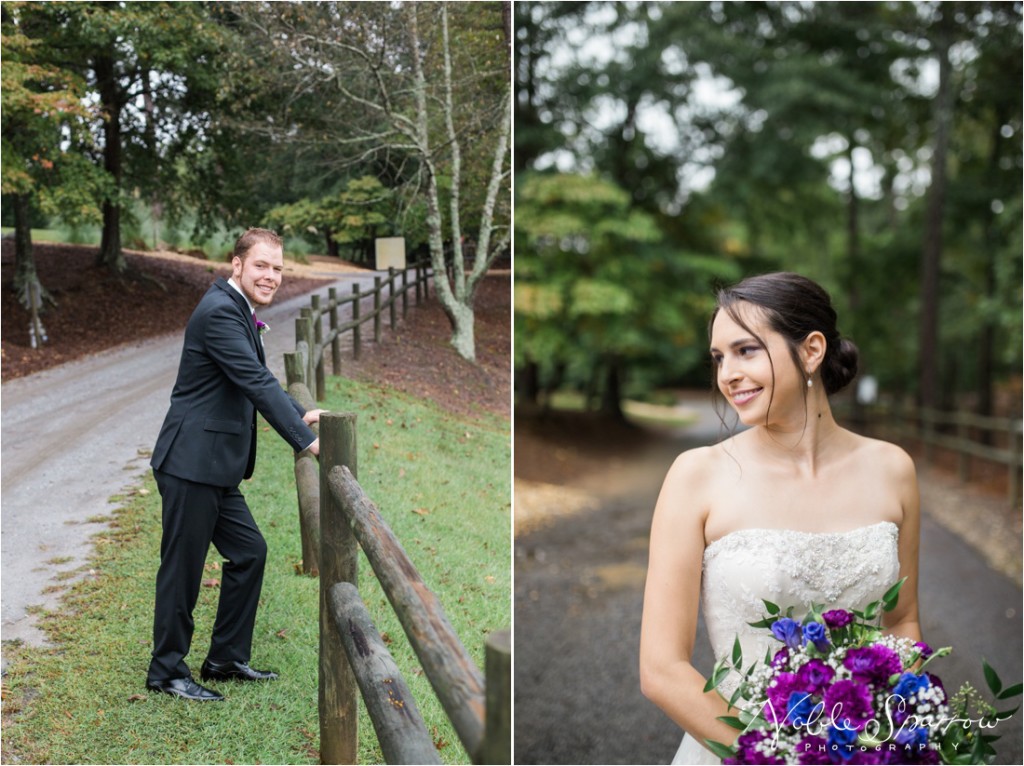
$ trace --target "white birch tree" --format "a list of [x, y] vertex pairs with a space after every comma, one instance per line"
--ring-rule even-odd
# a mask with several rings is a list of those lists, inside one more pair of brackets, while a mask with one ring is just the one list
[[[254, 59], [265, 79], [281, 94], [281, 116], [258, 128], [294, 145], [312, 146], [336, 172], [352, 172], [354, 168], [387, 167], [392, 179], [403, 186], [410, 205], [425, 207], [430, 257], [438, 299], [452, 326], [451, 344], [463, 358], [475, 362], [474, 299], [479, 282], [497, 257], [508, 250], [511, 237], [510, 139], [511, 125], [511, 64], [508, 2], [453, 4], [443, 2], [355, 3], [234, 5], [262, 49]], [[468, 268], [465, 241], [475, 237], [475, 256]]]

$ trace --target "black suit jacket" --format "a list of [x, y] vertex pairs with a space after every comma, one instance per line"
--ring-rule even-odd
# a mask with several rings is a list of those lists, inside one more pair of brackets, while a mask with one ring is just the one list
[[245, 298], [220, 277], [210, 288], [195, 309], [187, 325], [177, 379], [171, 395], [171, 402], [152, 455], [151, 466], [159, 471], [191, 481], [223, 487], [237, 486], [241, 480], [252, 475], [255, 463], [256, 443], [255, 427], [257, 409], [296, 452], [305, 449], [315, 440], [315, 433], [301, 420], [306, 411], [287, 394], [265, 364], [263, 348]]

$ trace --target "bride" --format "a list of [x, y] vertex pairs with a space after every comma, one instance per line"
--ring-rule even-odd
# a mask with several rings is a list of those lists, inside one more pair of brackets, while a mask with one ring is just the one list
[[[901, 577], [906, 577], [896, 609], [885, 614], [886, 631], [920, 641], [917, 595], [919, 503], [915, 470], [910, 457], [897, 446], [859, 436], [836, 424], [827, 397], [844, 387], [857, 373], [857, 348], [838, 334], [830, 297], [819, 285], [794, 273], [776, 273], [752, 277], [719, 293], [709, 332], [717, 390], [749, 428], [716, 445], [687, 451], [677, 458], [664, 480], [652, 524], [640, 646], [641, 691], [687, 732], [672, 763], [717, 764], [720, 760], [702, 745], [706, 738], [732, 745], [738, 732], [716, 718], [730, 713], [719, 691], [702, 692], [706, 680], [691, 664], [700, 600], [715, 658], [727, 656], [738, 634], [745, 658], [763, 657], [772, 637], [747, 625], [764, 617], [762, 598], [798, 611], [813, 602], [831, 608], [861, 608], [878, 599]], [[727, 698], [738, 679], [730, 678], [720, 687]]]

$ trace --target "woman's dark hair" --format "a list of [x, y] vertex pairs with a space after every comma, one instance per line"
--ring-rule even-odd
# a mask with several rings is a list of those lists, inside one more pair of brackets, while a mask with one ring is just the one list
[[726, 311], [731, 318], [764, 345], [763, 340], [757, 336], [740, 315], [737, 304], [745, 303], [760, 309], [769, 327], [786, 340], [793, 360], [798, 369], [803, 370], [798, 351], [799, 345], [814, 331], [820, 331], [826, 339], [826, 353], [820, 369], [822, 383], [828, 395], [838, 392], [855, 378], [858, 367], [858, 349], [850, 340], [841, 338], [836, 327], [837, 318], [828, 293], [814, 281], [791, 272], [776, 272], [750, 277], [731, 287], [721, 289], [717, 295], [717, 305], [709, 324], [709, 338], [714, 320], [720, 310]]

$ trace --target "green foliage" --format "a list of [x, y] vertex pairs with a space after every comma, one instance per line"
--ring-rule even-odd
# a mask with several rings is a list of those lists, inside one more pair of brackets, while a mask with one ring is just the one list
[[[319, 763], [317, 697], [319, 580], [295, 574], [300, 553], [292, 452], [261, 422], [259, 463], [254, 480], [242, 487], [268, 544], [268, 561], [254, 637], [253, 666], [278, 670], [280, 679], [268, 684], [215, 683], [228, 698], [225, 704], [196, 705], [144, 690], [152, 627], [153, 587], [160, 542], [160, 498], [148, 475], [95, 539], [95, 553], [81, 581], [68, 589], [58, 610], [41, 618], [52, 645], [43, 649], [5, 643], [3, 748], [6, 760], [40, 763]], [[511, 614], [509, 422], [491, 418], [467, 420], [381, 387], [334, 379], [325, 407], [358, 413], [359, 479], [402, 543], [421, 575], [443, 604], [448, 618], [477, 665], [482, 669], [484, 640], [490, 631], [508, 626]], [[361, 555], [359, 589], [377, 627], [391, 638], [390, 648], [447, 763], [469, 762], [365, 561]], [[197, 669], [215, 616], [218, 587], [203, 587], [195, 613], [196, 637], [189, 663]], [[382, 757], [364, 707], [360, 704], [358, 763], [381, 763]], [[204, 572], [207, 580], [220, 580], [220, 558], [212, 551]]]
[[[279, 226], [284, 233], [314, 241], [329, 237], [334, 243], [350, 246], [361, 259], [367, 259], [373, 248], [373, 242], [376, 237], [391, 236], [406, 236], [406, 231], [399, 224], [400, 213], [394, 192], [386, 188], [376, 177], [365, 176], [347, 181], [342, 192], [316, 200], [304, 199], [291, 204], [278, 206], [266, 213], [265, 220], [275, 226]], [[406, 245], [410, 250], [421, 244], [415, 224], [408, 233]]]
[[[665, 247], [719, 256], [739, 267], [736, 276], [775, 270], [796, 270], [822, 283], [834, 296], [842, 331], [862, 348], [862, 370], [877, 376], [887, 396], [914, 394], [923, 360], [936, 356], [948, 405], [991, 407], [992, 391], [1019, 379], [1021, 360], [1021, 6], [1003, 3], [605, 3], [517, 3], [517, 171], [584, 168], [627, 189], [633, 205], [654, 215]], [[952, 125], [945, 167], [943, 249], [938, 295], [924, 293], [920, 271], [926, 231], [925, 198], [936, 172], [936, 55], [950, 49]], [[938, 303], [940, 320], [938, 348], [920, 348], [919, 335], [923, 308]], [[531, 285], [525, 301], [553, 312], [552, 294]], [[630, 361], [632, 378], [649, 375]], [[715, 97], [703, 96], [715, 77]]]
[[707, 352], [689, 353], [702, 339], [711, 297], [711, 281], [736, 277], [736, 266], [729, 259], [676, 251], [662, 242], [656, 218], [634, 207], [628, 194], [612, 183], [592, 176], [541, 174], [524, 176], [517, 185], [516, 216], [515, 365], [521, 369], [534, 364], [550, 388], [564, 384], [587, 389], [608, 365], [624, 362], [641, 383], [634, 395], [698, 369]]

